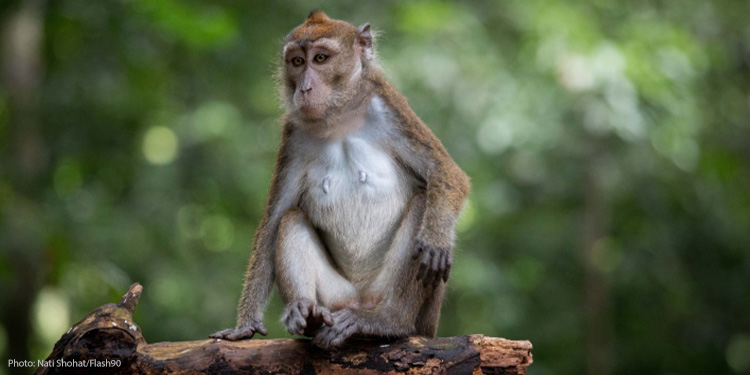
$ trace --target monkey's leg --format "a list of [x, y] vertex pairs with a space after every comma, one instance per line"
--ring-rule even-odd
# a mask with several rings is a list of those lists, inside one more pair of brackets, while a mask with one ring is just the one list
[[362, 292], [362, 302], [359, 308], [346, 308], [336, 311], [332, 315], [334, 322], [332, 327], [323, 327], [313, 340], [316, 345], [323, 347], [339, 346], [347, 338], [356, 333], [379, 336], [405, 336], [416, 333], [433, 336], [436, 330], [445, 287], [444, 283], [426, 285], [416, 278], [420, 263], [413, 259], [416, 232], [419, 228], [425, 205], [425, 197], [423, 193], [418, 193], [411, 199], [401, 224], [394, 237], [391, 247], [384, 257], [381, 270], [369, 288]]
[[279, 229], [276, 253], [276, 279], [282, 299], [286, 304], [282, 317], [282, 321], [290, 333], [300, 335], [312, 335], [322, 324], [333, 325], [333, 321], [328, 307], [356, 298], [357, 294], [356, 288], [336, 270], [325, 247], [303, 211], [297, 207], [287, 211], [282, 217]]
[[436, 337], [439, 322], [441, 309], [445, 294], [446, 286], [445, 282], [433, 287], [432, 292], [427, 293], [427, 297], [421, 307], [416, 320], [416, 333], [423, 336], [432, 337]]

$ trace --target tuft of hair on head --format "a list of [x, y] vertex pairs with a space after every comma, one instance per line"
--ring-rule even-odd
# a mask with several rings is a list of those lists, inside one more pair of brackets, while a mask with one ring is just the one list
[[314, 9], [309, 12], [309, 13], [307, 17], [307, 22], [314, 23], [322, 23], [331, 19], [320, 9]]

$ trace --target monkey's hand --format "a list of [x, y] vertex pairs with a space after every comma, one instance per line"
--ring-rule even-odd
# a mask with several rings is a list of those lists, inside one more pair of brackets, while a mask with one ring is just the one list
[[262, 322], [253, 320], [235, 329], [228, 329], [217, 332], [209, 336], [210, 338], [219, 339], [224, 339], [232, 341], [236, 341], [244, 339], [249, 339], [253, 337], [256, 332], [264, 336], [267, 336], [267, 331]]
[[283, 311], [281, 320], [290, 334], [295, 335], [313, 336], [320, 328], [324, 323], [328, 326], [333, 326], [334, 322], [332, 315], [328, 309], [322, 306], [317, 305], [312, 301], [304, 298], [292, 302], [287, 305]]
[[327, 349], [339, 346], [348, 338], [360, 331], [360, 317], [355, 314], [352, 310], [345, 308], [332, 313], [333, 324], [330, 326], [325, 326], [320, 329], [311, 342], [320, 348]]
[[441, 280], [447, 282], [450, 272], [452, 264], [452, 247], [449, 241], [447, 245], [437, 246], [433, 245], [422, 239], [418, 236], [416, 242], [415, 250], [412, 258], [419, 261], [419, 265], [417, 273], [417, 280], [421, 280], [426, 288], [429, 284], [434, 287], [438, 286]]

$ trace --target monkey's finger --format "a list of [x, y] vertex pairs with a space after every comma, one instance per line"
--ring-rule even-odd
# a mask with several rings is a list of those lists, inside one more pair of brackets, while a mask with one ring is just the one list
[[306, 320], [302, 315], [299, 309], [295, 308], [291, 310], [287, 318], [288, 325], [295, 325], [298, 327], [306, 327]]
[[437, 267], [434, 271], [434, 275], [431, 281], [431, 283], [433, 288], [437, 287], [439, 283], [442, 278], [443, 266], [444, 258], [444, 254], [443, 255], [442, 253], [438, 255]]
[[287, 327], [293, 320], [293, 309], [289, 309], [287, 312], [286, 310], [282, 316], [282, 321]]
[[430, 279], [431, 285], [434, 288], [438, 286], [440, 281], [442, 277], [442, 271], [438, 270], [434, 272], [432, 278]]
[[412, 259], [415, 260], [423, 253], [423, 248], [420, 246], [418, 246], [414, 252], [412, 256]]
[[318, 305], [314, 305], [313, 308], [313, 315], [315, 318], [319, 318], [323, 320], [323, 321], [328, 327], [333, 326], [333, 320], [331, 316], [331, 313], [324, 307]]
[[314, 309], [314, 306], [310, 306], [312, 305], [302, 302], [304, 301], [300, 301], [298, 305], [298, 310], [302, 317], [306, 318], [310, 315], [310, 311], [311, 307]]
[[307, 322], [305, 318], [301, 316], [302, 315], [298, 313], [295, 317], [295, 324], [302, 330], [307, 327]]
[[430, 261], [429, 256], [428, 254], [423, 254], [422, 259], [419, 265], [416, 278], [418, 279], [416, 280], [423, 280], [426, 275], [428, 267]]
[[293, 335], [304, 335], [304, 327], [297, 326], [294, 330]]
[[449, 256], [448, 252], [442, 251], [440, 255], [440, 260], [438, 266], [438, 271], [436, 272], [435, 279], [433, 282], [433, 287], [437, 287], [442, 280], [444, 276], [446, 268], [447, 260]]
[[312, 316], [316, 318], [321, 318], [326, 309], [325, 308], [325, 307], [315, 304], [312, 307]]
[[264, 336], [267, 336], [268, 333], [266, 327], [263, 326], [265, 325], [260, 324], [255, 328], [256, 332]]
[[443, 281], [446, 282], [448, 280], [452, 266], [452, 261], [449, 256], [449, 258], [447, 262], [445, 271], [443, 277]]
[[430, 267], [426, 276], [423, 280], [425, 287], [434, 282], [434, 279], [437, 275], [439, 271], [440, 254], [436, 254], [432, 253], [431, 261], [430, 263]]
[[322, 317], [325, 324], [330, 327], [333, 327], [334, 323], [334, 322], [331, 312], [326, 309], [322, 311]]
[[299, 326], [299, 321], [295, 321], [289, 324], [286, 324], [287, 330], [291, 335], [303, 335], [305, 329]]
[[445, 252], [441, 260], [441, 270], [440, 274], [437, 278], [436, 283], [437, 285], [441, 280], [443, 281], [447, 281], [447, 273], [449, 269], [451, 261], [451, 255], [449, 252]]
[[436, 287], [438, 286], [439, 282], [444, 280], [445, 278], [445, 274], [447, 270], [447, 266], [449, 257], [449, 255], [447, 252], [443, 252], [440, 257], [439, 270], [434, 281], [433, 285]]

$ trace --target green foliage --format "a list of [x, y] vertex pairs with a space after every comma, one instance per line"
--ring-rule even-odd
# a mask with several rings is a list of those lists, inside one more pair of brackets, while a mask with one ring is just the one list
[[[378, 57], [396, 86], [472, 178], [473, 191], [459, 226], [459, 245], [439, 334], [444, 336], [477, 333], [533, 341], [535, 361], [530, 374], [619, 373], [750, 373], [747, 350], [750, 345], [750, 193], [750, 30], [747, 25], [748, 2], [724, 0], [691, 5], [678, 0], [620, 2], [604, 0], [554, 2], [531, 0], [502, 2], [388, 1], [375, 5], [323, 4], [328, 15], [361, 24], [369, 21], [379, 33]], [[20, 111], [6, 78], [0, 91], [0, 289], [25, 291], [29, 302], [31, 359], [43, 358], [67, 326], [98, 305], [117, 300], [131, 282], [140, 281], [146, 288], [135, 318], [149, 341], [195, 340], [232, 325], [254, 229], [261, 217], [279, 137], [280, 107], [273, 78], [280, 40], [308, 14], [307, 3], [147, 0], [95, 2], [55, 0], [42, 10], [42, 58], [33, 130], [18, 121]], [[278, 320], [281, 304], [276, 296], [265, 318], [271, 337], [287, 336]], [[0, 351], [10, 349], [14, 323], [6, 312], [0, 323]], [[20, 302], [3, 292], [0, 302], [4, 312]], [[24, 149], [38, 156], [37, 169], [26, 168]], [[13, 5], [0, 8], [2, 19], [16, 12]]]

